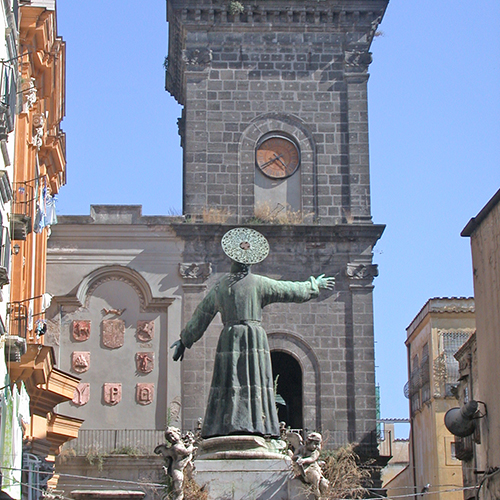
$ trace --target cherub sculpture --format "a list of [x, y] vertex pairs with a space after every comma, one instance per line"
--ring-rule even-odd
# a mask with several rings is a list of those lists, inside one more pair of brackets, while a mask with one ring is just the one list
[[159, 445], [154, 450], [155, 454], [161, 454], [165, 461], [164, 472], [172, 478], [172, 500], [183, 500], [184, 496], [183, 489], [185, 471], [189, 475], [194, 469], [194, 465], [192, 461], [193, 455], [196, 449], [194, 446], [194, 437], [192, 433], [188, 432], [183, 436], [178, 428], [168, 426], [165, 432], [165, 437], [168, 443]]
[[326, 494], [329, 484], [328, 480], [324, 478], [319, 462], [322, 440], [321, 434], [314, 432], [309, 433], [304, 444], [301, 436], [294, 432], [287, 432], [286, 439], [293, 449], [289, 454], [292, 460], [292, 467], [296, 477], [300, 478], [303, 482], [311, 486], [315, 498], [319, 499], [322, 495]]

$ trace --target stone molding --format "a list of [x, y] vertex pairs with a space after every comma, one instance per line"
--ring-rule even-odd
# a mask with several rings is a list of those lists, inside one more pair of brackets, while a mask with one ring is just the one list
[[98, 286], [106, 282], [113, 281], [120, 281], [130, 286], [136, 293], [139, 299], [141, 312], [164, 312], [175, 301], [175, 297], [153, 297], [150, 286], [140, 273], [126, 266], [116, 265], [110, 265], [101, 267], [93, 271], [82, 280], [75, 294], [71, 295], [54, 297], [52, 302], [76, 308], [88, 308], [90, 298]]
[[372, 281], [376, 277], [378, 276], [378, 265], [374, 264], [356, 263], [348, 263], [346, 269], [346, 273], [347, 277], [353, 280], [368, 280]]
[[228, 4], [210, 0], [201, 2], [197, 0], [173, 0], [168, 2], [167, 15], [169, 26], [169, 55], [166, 70], [166, 88], [181, 105], [185, 104], [185, 91], [182, 74], [187, 70], [203, 70], [210, 64], [209, 47], [194, 47], [194, 57], [189, 57], [191, 48], [186, 49], [185, 42], [186, 31], [197, 32], [215, 29], [219, 31], [237, 31], [291, 32], [298, 31], [302, 32], [306, 29], [310, 32], [336, 32], [347, 38], [348, 46], [354, 38], [357, 45], [352, 50], [362, 49], [362, 56], [353, 58], [352, 62], [358, 71], [361, 59], [366, 60], [369, 56], [368, 50], [376, 30], [387, 8], [388, 0], [352, 0], [340, 3], [332, 0], [320, 2], [311, 0], [293, 4], [286, 0], [258, 1], [251, 4], [244, 2], [244, 13], [230, 14]]
[[240, 13], [230, 13], [227, 3], [220, 4], [210, 1], [206, 2], [173, 0], [169, 3], [171, 7], [169, 21], [171, 20], [173, 10], [183, 24], [227, 26], [240, 25], [251, 25], [253, 29], [261, 25], [267, 27], [297, 25], [310, 27], [314, 26], [331, 25], [339, 29], [348, 28], [354, 25], [361, 29], [378, 24], [385, 11], [387, 4], [387, 0], [369, 1], [333, 2], [304, 1], [292, 6], [289, 1], [280, 0], [261, 2], [254, 2], [244, 5], [244, 11]]
[[212, 267], [211, 263], [207, 262], [195, 262], [191, 263], [179, 263], [179, 272], [181, 277], [186, 280], [198, 280], [205, 281], [212, 273]]

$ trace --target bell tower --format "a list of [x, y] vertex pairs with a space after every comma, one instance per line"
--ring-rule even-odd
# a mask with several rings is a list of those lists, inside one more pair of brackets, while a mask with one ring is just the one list
[[[306, 429], [330, 432], [329, 446], [355, 441], [366, 445], [370, 453], [376, 453], [376, 408], [372, 292], [377, 266], [372, 263], [372, 249], [385, 228], [371, 221], [367, 102], [368, 67], [372, 60], [370, 46], [389, 0], [167, 0], [169, 40], [166, 88], [184, 108], [179, 124], [183, 154], [184, 190], [184, 214], [191, 217], [191, 224], [179, 224], [175, 230], [184, 241], [183, 264], [210, 264], [213, 274], [208, 278], [184, 284], [184, 315], [187, 320], [205, 291], [230, 268], [220, 249], [220, 238], [231, 226], [255, 223], [262, 206], [272, 212], [287, 211], [303, 214], [299, 221], [259, 225], [258, 229], [269, 239], [271, 254], [253, 272], [287, 280], [304, 280], [311, 274], [337, 276], [335, 291], [307, 304], [274, 304], [266, 308], [263, 321], [274, 356], [285, 367], [296, 367], [297, 376], [289, 379], [303, 389], [297, 404], [302, 406], [301, 422]], [[183, 427], [195, 427], [197, 418], [203, 416], [220, 324], [206, 334], [204, 355], [187, 352], [183, 365]], [[198, 215], [211, 208], [227, 213], [226, 221], [207, 221]], [[202, 380], [200, 368], [210, 374]]]
[[205, 0], [168, 0], [169, 48], [166, 88], [185, 109], [179, 124], [184, 152], [184, 214], [193, 216], [210, 206], [226, 209], [234, 222], [243, 223], [253, 216], [259, 204], [266, 203], [273, 209], [278, 203], [309, 215], [319, 224], [364, 223], [371, 221], [368, 145], [367, 93], [368, 67], [371, 61], [370, 45], [389, 0], [316, 1], [258, 0], [249, 1]]

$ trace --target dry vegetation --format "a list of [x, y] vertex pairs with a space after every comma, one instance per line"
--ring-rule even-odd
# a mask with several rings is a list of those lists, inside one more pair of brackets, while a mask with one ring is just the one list
[[289, 205], [283, 205], [279, 203], [273, 207], [268, 203], [261, 203], [256, 206], [254, 210], [254, 219], [251, 221], [256, 224], [260, 223], [264, 224], [297, 225], [311, 223], [313, 222], [313, 214], [299, 210], [297, 211], [292, 210]]
[[201, 213], [186, 216], [185, 222], [190, 223], [223, 224], [227, 222], [229, 218], [232, 214], [227, 208], [223, 208], [212, 206], [207, 206], [202, 209]]
[[184, 484], [184, 500], [208, 500], [208, 493], [205, 487], [201, 487], [196, 483], [194, 479], [190, 478], [186, 478]]
[[369, 469], [359, 464], [359, 458], [354, 451], [355, 444], [349, 444], [331, 453], [328, 453], [323, 456], [324, 464], [322, 467], [324, 476], [329, 482], [328, 493], [322, 498], [330, 500], [349, 498], [350, 499], [358, 499], [365, 498], [368, 493], [366, 486], [369, 485], [371, 475]]

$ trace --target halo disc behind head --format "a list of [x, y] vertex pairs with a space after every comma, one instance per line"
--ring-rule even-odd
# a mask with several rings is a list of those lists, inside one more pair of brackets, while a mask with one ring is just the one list
[[258, 263], [264, 260], [269, 253], [269, 244], [266, 238], [256, 230], [248, 228], [235, 228], [228, 231], [222, 238], [221, 242], [222, 248], [225, 254], [234, 261], [243, 264], [249, 265]]

